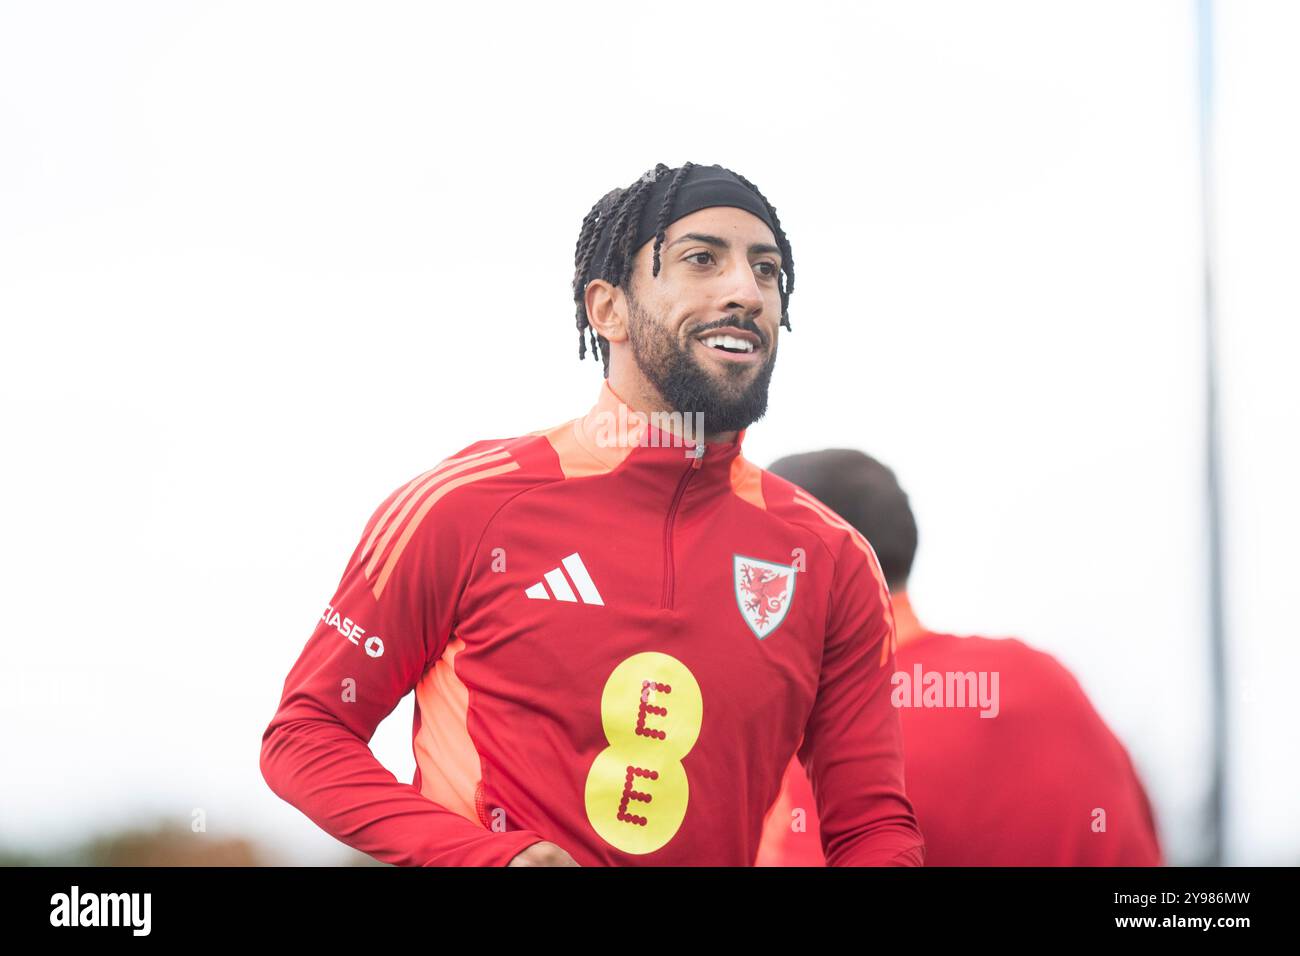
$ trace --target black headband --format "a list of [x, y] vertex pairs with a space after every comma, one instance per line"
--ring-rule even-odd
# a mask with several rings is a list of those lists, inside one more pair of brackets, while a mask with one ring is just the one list
[[[717, 165], [691, 167], [680, 182], [669, 215], [668, 224], [703, 208], [718, 206], [736, 207], [751, 213], [768, 225], [775, 237], [777, 233], [762, 199], [733, 174]], [[669, 170], [656, 178], [641, 212], [632, 247], [634, 252], [656, 236], [659, 211], [677, 170]], [[583, 285], [600, 276], [601, 267], [612, 241], [610, 223], [605, 222]]]

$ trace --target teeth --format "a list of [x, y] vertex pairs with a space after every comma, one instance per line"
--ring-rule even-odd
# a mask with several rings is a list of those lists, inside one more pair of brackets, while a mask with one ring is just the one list
[[712, 335], [702, 339], [703, 344], [712, 348], [723, 347], [740, 350], [746, 352], [752, 352], [754, 349], [754, 344], [748, 341], [739, 339], [729, 335]]

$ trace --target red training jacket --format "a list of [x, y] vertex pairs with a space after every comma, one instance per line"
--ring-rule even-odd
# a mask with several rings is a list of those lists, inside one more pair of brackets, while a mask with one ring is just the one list
[[[385, 862], [408, 865], [502, 865], [541, 839], [559, 844], [582, 865], [752, 865], [763, 822], [795, 749], [813, 778], [825, 857], [832, 865], [922, 865], [924, 847], [903, 783], [899, 718], [889, 699], [895, 636], [889, 596], [874, 553], [864, 539], [822, 503], [742, 457], [743, 429], [731, 444], [686, 443], [630, 412], [606, 382], [586, 416], [518, 438], [477, 442], [393, 491], [373, 512], [334, 595], [285, 682], [282, 699], [262, 739], [260, 767], [270, 788], [340, 840]], [[375, 759], [367, 744], [380, 721], [413, 689], [415, 780], [402, 784]]]

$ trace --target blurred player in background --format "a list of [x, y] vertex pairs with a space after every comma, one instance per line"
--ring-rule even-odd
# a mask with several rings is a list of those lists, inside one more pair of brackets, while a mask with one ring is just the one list
[[[905, 785], [927, 844], [926, 866], [1155, 866], [1163, 863], [1151, 806], [1126, 750], [1098, 714], [1074, 677], [1054, 658], [1013, 638], [994, 639], [937, 633], [920, 625], [906, 589], [917, 545], [917, 527], [907, 498], [891, 470], [859, 451], [837, 449], [787, 456], [768, 469], [805, 489], [858, 529], [874, 546], [892, 594], [898, 645], [893, 702], [900, 712], [904, 735]], [[781, 794], [767, 815], [757, 866], [823, 866], [812, 787], [797, 760], [791, 760]]]

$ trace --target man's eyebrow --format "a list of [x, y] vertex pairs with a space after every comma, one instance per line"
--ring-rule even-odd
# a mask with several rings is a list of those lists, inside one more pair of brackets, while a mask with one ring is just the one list
[[[730, 249], [730, 245], [725, 239], [712, 235], [696, 233], [687, 233], [669, 243], [667, 249], [680, 243], [690, 241], [701, 242], [725, 250]], [[766, 243], [753, 243], [748, 248], [749, 254], [773, 253], [780, 257], [780, 249], [776, 246]]]

